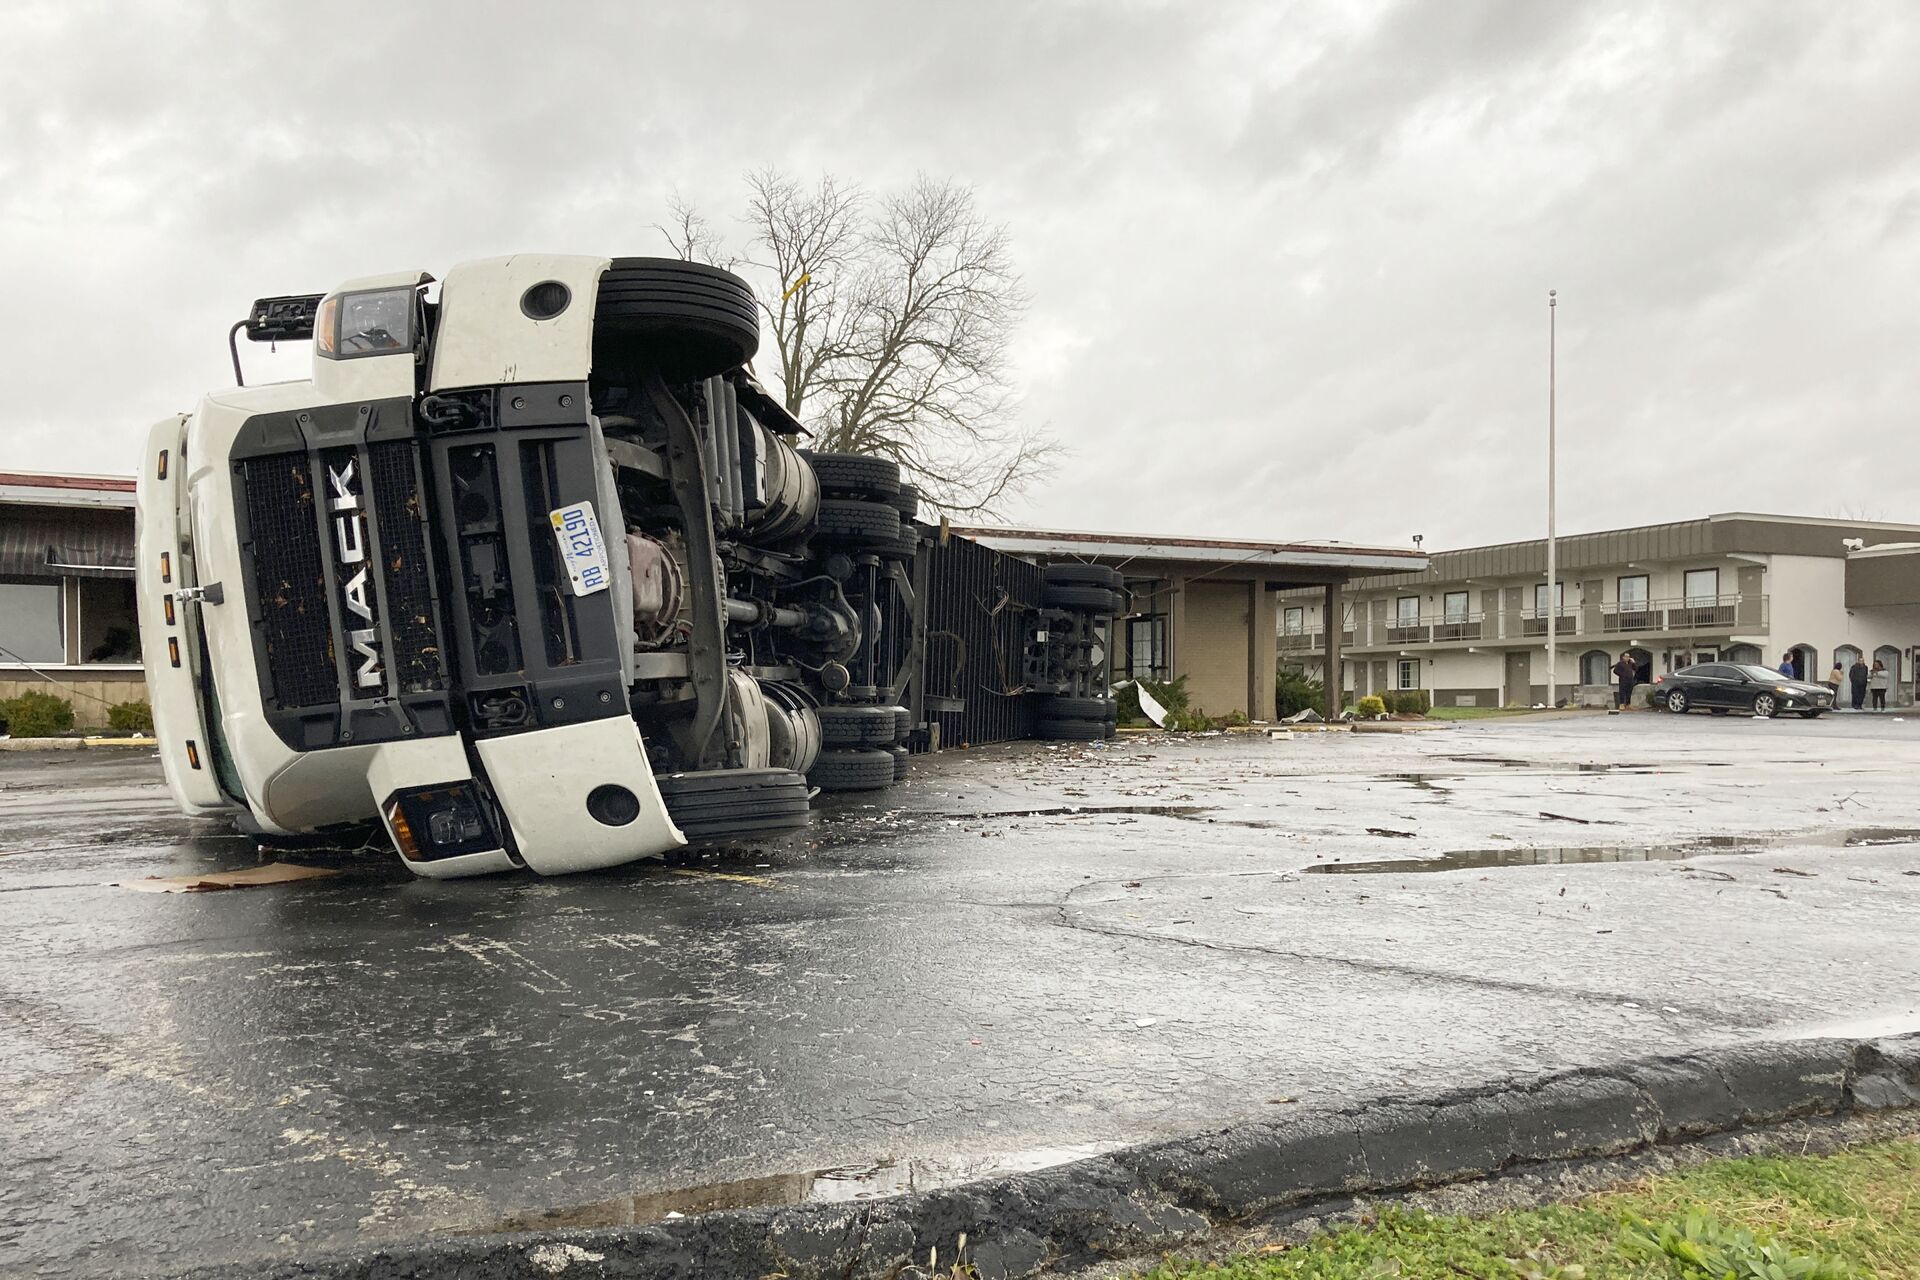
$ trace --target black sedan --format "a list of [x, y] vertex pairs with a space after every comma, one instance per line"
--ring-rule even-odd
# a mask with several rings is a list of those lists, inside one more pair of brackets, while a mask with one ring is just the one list
[[1735, 710], [1768, 719], [1782, 712], [1794, 712], [1811, 719], [1834, 706], [1833, 694], [1825, 685], [1792, 679], [1758, 665], [1723, 663], [1696, 664], [1654, 679], [1654, 702], [1675, 714], [1703, 708], [1719, 715]]

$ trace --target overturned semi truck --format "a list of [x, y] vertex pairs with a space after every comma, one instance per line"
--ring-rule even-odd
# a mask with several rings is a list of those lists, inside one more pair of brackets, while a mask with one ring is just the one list
[[[379, 820], [406, 866], [423, 877], [465, 876], [525, 867], [546, 875], [606, 867], [698, 844], [764, 841], [805, 825], [817, 792], [884, 789], [904, 775], [909, 750], [1017, 737], [1098, 738], [1113, 732], [1106, 660], [1122, 582], [1110, 568], [1030, 565], [920, 522], [917, 495], [890, 460], [803, 450], [804, 428], [752, 375], [759, 311], [748, 284], [721, 269], [672, 259], [522, 255], [458, 265], [437, 282], [421, 271], [358, 279], [326, 294], [263, 298], [228, 335], [238, 384], [153, 427], [138, 473], [138, 608], [157, 738], [169, 788], [185, 813], [228, 816], [249, 832], [290, 835]], [[237, 339], [313, 343], [310, 379], [246, 387]]]

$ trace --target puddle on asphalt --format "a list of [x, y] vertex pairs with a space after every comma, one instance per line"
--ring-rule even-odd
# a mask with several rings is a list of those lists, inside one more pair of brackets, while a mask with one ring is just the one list
[[1920, 842], [1920, 830], [1881, 828], [1860, 828], [1794, 835], [1714, 835], [1695, 838], [1674, 846], [1633, 847], [1601, 846], [1506, 847], [1450, 851], [1429, 857], [1356, 862], [1316, 863], [1300, 869], [1309, 874], [1386, 874], [1479, 870], [1504, 867], [1678, 861], [1711, 854], [1756, 854], [1789, 847], [1850, 848]]
[[1011, 1155], [974, 1160], [890, 1159], [871, 1164], [773, 1175], [616, 1197], [574, 1206], [516, 1213], [459, 1233], [472, 1235], [635, 1225], [723, 1210], [879, 1199], [954, 1185], [984, 1178], [1038, 1170], [1100, 1155], [1119, 1144], [1089, 1144], [1037, 1149]]

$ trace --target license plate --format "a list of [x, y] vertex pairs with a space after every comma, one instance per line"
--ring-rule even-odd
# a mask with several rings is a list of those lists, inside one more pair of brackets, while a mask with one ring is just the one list
[[550, 520], [556, 535], [562, 560], [567, 570], [574, 594], [581, 597], [609, 587], [608, 560], [602, 535], [591, 502], [579, 502], [550, 511]]

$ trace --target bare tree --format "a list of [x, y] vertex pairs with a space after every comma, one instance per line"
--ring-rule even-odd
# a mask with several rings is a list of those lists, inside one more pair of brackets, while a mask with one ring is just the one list
[[[887, 457], [899, 462], [933, 506], [955, 514], [990, 512], [1052, 467], [1060, 450], [1048, 436], [1021, 423], [1006, 364], [1011, 336], [1028, 300], [1012, 261], [1008, 230], [979, 216], [971, 189], [921, 176], [902, 191], [874, 198], [828, 175], [809, 188], [770, 168], [747, 176], [750, 251], [730, 267], [754, 275], [780, 366], [778, 373], [788, 410], [815, 431], [815, 448]], [[661, 230], [682, 255], [720, 261], [720, 246], [697, 211], [675, 200], [673, 228]]]

